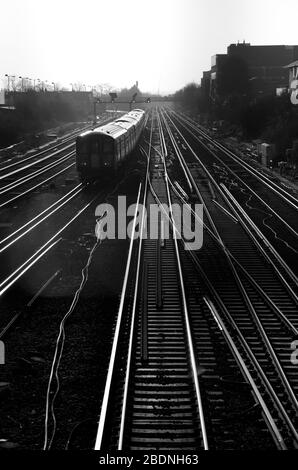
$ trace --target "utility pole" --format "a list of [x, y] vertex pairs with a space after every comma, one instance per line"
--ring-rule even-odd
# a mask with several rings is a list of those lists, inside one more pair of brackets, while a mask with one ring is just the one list
[[21, 92], [23, 92], [23, 77], [21, 76], [19, 76], [19, 79], [21, 79]]
[[136, 100], [137, 93], [134, 93], [131, 100], [129, 104], [130, 104], [130, 112], [132, 108], [132, 103], [135, 103], [135, 98]]
[[93, 101], [93, 125], [96, 125], [97, 119], [97, 111], [96, 104], [100, 102], [100, 98], [99, 100], [98, 98]]
[[7, 74], [5, 74], [5, 77], [7, 77], [7, 90], [9, 93], [10, 89], [10, 76]]

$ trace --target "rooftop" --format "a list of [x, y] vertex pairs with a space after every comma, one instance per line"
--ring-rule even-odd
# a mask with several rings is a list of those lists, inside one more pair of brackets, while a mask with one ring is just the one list
[[296, 66], [298, 66], [298, 60], [297, 60], [283, 67], [286, 68], [290, 68]]

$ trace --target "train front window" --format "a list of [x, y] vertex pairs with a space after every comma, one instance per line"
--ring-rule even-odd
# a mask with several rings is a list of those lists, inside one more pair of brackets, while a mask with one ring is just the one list
[[103, 142], [102, 151], [103, 149], [103, 159], [102, 157], [103, 166], [107, 167], [111, 167], [113, 164], [113, 160], [114, 144], [112, 140], [110, 139], [104, 139]]
[[86, 139], [82, 138], [78, 138], [76, 148], [77, 146], [77, 151], [78, 155], [87, 155], [88, 153], [88, 143]]
[[95, 156], [94, 157], [98, 156], [99, 152], [98, 151], [98, 144], [97, 139], [92, 139], [91, 148], [91, 156]]
[[113, 142], [109, 141], [104, 141], [103, 146], [103, 152], [106, 154], [113, 153]]

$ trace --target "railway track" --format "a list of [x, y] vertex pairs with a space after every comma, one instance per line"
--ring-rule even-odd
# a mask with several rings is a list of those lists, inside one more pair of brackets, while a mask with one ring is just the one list
[[[227, 193], [213, 179], [211, 188], [208, 170], [202, 164], [198, 165], [189, 155], [187, 159], [181, 159], [198, 198], [204, 204], [208, 231], [204, 236], [204, 246], [193, 258], [200, 274], [207, 284], [209, 292], [218, 303], [218, 308], [223, 312], [230, 329], [237, 341], [241, 339], [242, 351], [249, 355], [259, 376], [254, 373], [258, 381], [262, 377], [264, 394], [264, 386], [270, 402], [274, 396], [275, 410], [272, 415], [284, 434], [283, 441], [290, 447], [297, 445], [297, 405], [298, 385], [295, 366], [290, 361], [292, 340], [297, 336], [297, 285], [293, 285], [273, 259], [269, 259], [260, 246], [256, 245], [252, 231], [248, 229], [244, 232], [240, 222], [243, 214], [236, 211], [231, 199], [227, 198]], [[172, 142], [177, 142], [166, 121], [166, 115], [164, 114], [164, 123]], [[283, 423], [279, 422], [281, 415]]]
[[[0, 273], [0, 298], [20, 277], [20, 273], [25, 274], [28, 270], [27, 266], [33, 266], [42, 256], [43, 252], [47, 253], [49, 245], [65, 230], [92, 204], [95, 199], [100, 197], [105, 192], [97, 190], [95, 181], [93, 184], [88, 185], [88, 191], [86, 194], [87, 184], [79, 183], [54, 202], [48, 205], [42, 210], [36, 213], [9, 233], [4, 235], [0, 242], [0, 254], [2, 258]], [[21, 193], [13, 197], [0, 205], [2, 209], [12, 202], [60, 174], [71, 167], [75, 166], [75, 162], [50, 177]], [[68, 211], [72, 204], [75, 206], [73, 217], [69, 217]], [[29, 177], [22, 177], [21, 185], [24, 180], [36, 178], [35, 171], [34, 175]], [[74, 151], [60, 159], [68, 159], [74, 156]], [[43, 173], [48, 171], [48, 164], [45, 168], [40, 171]], [[81, 207], [76, 203], [79, 197], [81, 198]], [[73, 142], [67, 145], [67, 149], [75, 144]], [[60, 164], [60, 161], [49, 165], [55, 166]], [[8, 186], [13, 187], [19, 183], [15, 182]], [[44, 203], [41, 204], [37, 203], [36, 206], [45, 207]], [[8, 267], [10, 268], [10, 273], [7, 273]], [[5, 187], [0, 192], [5, 192]], [[116, 180], [117, 186], [120, 180]], [[107, 190], [111, 185], [107, 185]], [[54, 154], [61, 152], [55, 151]], [[91, 196], [95, 193], [95, 197]]]
[[[73, 188], [53, 203], [27, 220], [0, 240], [0, 255], [2, 259], [0, 272], [1, 276], [0, 281], [0, 298], [24, 275], [47, 254], [49, 250], [62, 240], [61, 235], [66, 231], [93, 205], [96, 200], [104, 198], [106, 194], [112, 192], [111, 185], [107, 185], [104, 189], [98, 190], [96, 183], [88, 185], [88, 193], [86, 193], [87, 184], [79, 183]], [[122, 180], [115, 182], [117, 188]]]
[[236, 154], [216, 140], [210, 137], [210, 136], [203, 127], [198, 125], [195, 121], [182, 114], [174, 113], [176, 115], [185, 122], [189, 123], [191, 128], [195, 131], [199, 130], [199, 134], [215, 148], [221, 151], [221, 155], [223, 154], [230, 157], [231, 161], [239, 164], [235, 168], [240, 166], [257, 179], [267, 188], [274, 192], [282, 199], [297, 210], [298, 206], [298, 199], [295, 197], [293, 189], [289, 187], [287, 190], [281, 186], [281, 183], [276, 183], [276, 178], [258, 167], [254, 165], [252, 161], [250, 162], [246, 159], [242, 159]]
[[176, 113], [171, 113], [167, 115], [171, 121], [171, 125], [176, 133], [178, 138], [184, 140], [181, 136], [185, 135], [199, 156], [198, 161], [202, 162], [219, 184], [224, 183], [238, 202], [242, 206], [262, 232], [296, 274], [297, 272], [297, 264], [295, 260], [298, 253], [297, 246], [298, 231], [297, 216], [298, 200], [294, 195], [284, 189], [259, 170], [240, 158], [221, 144], [213, 139], [192, 121]]
[[[0, 338], [4, 337], [8, 349], [10, 339], [24, 336], [26, 342], [28, 335], [32, 337], [32, 341], [36, 349], [42, 350], [42, 338], [44, 333], [54, 336], [53, 323], [41, 330], [41, 338], [34, 337], [34, 331], [27, 331], [26, 322], [34, 326], [39, 320], [33, 318], [40, 313], [38, 305], [43, 304], [43, 300], [36, 301], [50, 283], [54, 282], [54, 291], [63, 296], [61, 300], [62, 307], [59, 306], [59, 298], [48, 298], [48, 311], [58, 303], [53, 320], [54, 324], [59, 332], [59, 319], [63, 313], [63, 305], [68, 309], [68, 297], [72, 296], [77, 284], [80, 272], [79, 268], [88, 258], [90, 243], [93, 245], [95, 220], [94, 215], [94, 203], [104, 202], [106, 198], [117, 192], [119, 186], [129, 184], [124, 181], [135, 171], [135, 166], [128, 166], [123, 173], [119, 174], [116, 180], [99, 189], [96, 183], [88, 185], [88, 191], [83, 193], [85, 188], [83, 184], [79, 184], [65, 194], [56, 201], [38, 213], [0, 240], [0, 253], [3, 271], [0, 282], [1, 313]], [[77, 423], [67, 420], [65, 435], [59, 428], [61, 422], [65, 423], [58, 411], [58, 440], [55, 434], [55, 445], [61, 446], [61, 441], [66, 440]], [[26, 286], [27, 278], [36, 280], [30, 286], [37, 287], [35, 291], [31, 290], [33, 297], [28, 299], [29, 293], [23, 292], [27, 303], [21, 306], [19, 300], [13, 298], [14, 292], [20, 291], [22, 297], [22, 285]], [[15, 253], [16, 266], [5, 262], [5, 256], [12, 259], [12, 253]], [[49, 433], [52, 433], [52, 408], [49, 417]], [[50, 344], [45, 356], [52, 355], [52, 344]], [[23, 252], [23, 246], [31, 248], [30, 254]], [[67, 337], [66, 342], [68, 346], [72, 344], [73, 339]], [[25, 438], [20, 431], [18, 438], [23, 442]], [[80, 325], [80, 311], [78, 307], [77, 320]], [[14, 360], [13, 350], [9, 355], [10, 361]], [[40, 396], [44, 407], [43, 389]], [[64, 295], [61, 292], [67, 293], [63, 304]], [[46, 308], [44, 313], [46, 318], [48, 314]], [[29, 351], [32, 346], [27, 344]], [[34, 442], [35, 448], [39, 442]], [[24, 408], [28, 409], [25, 401]], [[29, 356], [27, 364], [31, 361]], [[131, 186], [130, 191], [134, 191]]]
[[[57, 246], [62, 240], [62, 234], [74, 224], [85, 211], [89, 209], [96, 199], [101, 198], [104, 192], [97, 194], [87, 202], [69, 218], [63, 220], [56, 228], [53, 223], [53, 229], [49, 239], [48, 236], [43, 239], [35, 235], [34, 239], [40, 240], [38, 244], [29, 245], [31, 250], [29, 253], [27, 236], [29, 236], [30, 232], [43, 223], [63, 207], [71, 201], [83, 191], [83, 187], [78, 187], [75, 192], [71, 192], [66, 199], [60, 202], [52, 211], [48, 212], [45, 216], [33, 223], [36, 217], [29, 221], [9, 236], [1, 240], [1, 245], [0, 253], [3, 261], [1, 273], [3, 278], [0, 281], [0, 298], [18, 283], [20, 279], [24, 276], [43, 260], [53, 248]], [[14, 245], [21, 242], [23, 237], [25, 237], [23, 244], [28, 249], [24, 252], [24, 256], [17, 256], [13, 265], [13, 256], [9, 250], [16, 250]], [[17, 253], [22, 253], [23, 250], [18, 246]], [[9, 259], [9, 263], [5, 262], [4, 254]], [[10, 268], [10, 273], [7, 272], [8, 265]]]
[[[110, 365], [101, 411], [95, 448], [115, 447], [119, 449], [185, 449], [208, 448], [196, 363], [194, 355], [186, 301], [184, 294], [184, 284], [176, 238], [164, 242], [161, 235], [162, 230], [160, 222], [158, 240], [149, 239], [141, 240], [137, 252], [137, 270], [135, 282], [128, 275], [135, 277], [130, 267], [131, 256], [128, 261], [126, 282], [124, 283]], [[167, 204], [169, 196], [168, 188], [164, 179], [160, 174], [156, 158], [151, 156], [149, 149], [147, 176], [143, 196], [143, 204], [149, 211], [157, 197]], [[128, 359], [124, 374], [118, 375], [120, 366], [118, 355], [122, 345], [127, 351]], [[135, 287], [132, 300], [127, 304], [127, 289]], [[115, 411], [119, 398], [122, 403], [121, 416]], [[118, 390], [117, 399], [111, 398], [115, 392], [114, 386]], [[141, 232], [144, 228], [145, 216], [143, 212]], [[127, 326], [127, 321], [131, 321], [129, 328], [123, 327], [123, 321]], [[150, 139], [154, 139], [152, 126]], [[154, 167], [152, 178], [148, 176]], [[122, 387], [116, 386], [121, 379]]]
[[[9, 160], [5, 159], [0, 162], [0, 175], [2, 176], [9, 173], [13, 171], [19, 167], [24, 167], [30, 165], [35, 161], [39, 161], [50, 153], [62, 148], [68, 147], [68, 145], [74, 143], [74, 139], [80, 134], [84, 131], [90, 129], [92, 126], [89, 124], [78, 128], [64, 136], [59, 138], [55, 141], [45, 145], [38, 150], [34, 150], [28, 151], [23, 155], [19, 155], [11, 158]], [[100, 125], [109, 122], [112, 117], [108, 117], [107, 113], [103, 113], [98, 124]], [[29, 165], [28, 162], [32, 162]]]
[[[273, 254], [268, 240], [259, 237], [256, 229], [223, 181], [217, 181], [192, 148], [192, 143], [179, 134], [166, 111], [157, 109], [152, 113], [151, 126], [141, 151], [147, 166], [145, 182], [140, 186], [131, 227], [131, 234], [147, 233], [147, 237], [131, 237], [111, 352], [95, 441], [95, 450], [152, 451], [190, 451], [262, 448], [292, 449], [298, 446], [297, 420], [298, 392], [297, 366], [291, 363], [291, 344], [298, 334], [296, 277], [283, 261]], [[79, 185], [0, 241], [0, 252], [6, 252], [80, 194], [83, 185]], [[0, 283], [1, 296], [7, 291], [41, 259], [46, 259], [47, 253], [61, 241], [61, 234], [93, 203], [93, 198], [28, 259]], [[198, 222], [203, 228], [203, 244], [197, 251], [186, 250], [187, 242], [180, 230], [174, 215], [174, 204], [186, 207], [192, 215], [191, 228]], [[51, 447], [55, 435], [56, 421], [52, 435], [46, 434], [45, 448]], [[204, 205], [204, 220], [193, 210], [196, 203]], [[14, 317], [0, 332], [0, 337], [10, 329], [18, 317]], [[260, 442], [256, 444], [256, 434]]]
[[72, 148], [74, 144], [74, 139], [82, 132], [90, 127], [90, 125], [81, 128], [72, 133], [66, 138], [54, 143], [49, 145], [43, 150], [32, 153], [28, 156], [19, 157], [12, 162], [8, 164], [4, 161], [0, 164], [0, 180], [8, 179], [21, 172], [40, 164], [57, 155], [63, 151]]
[[[75, 168], [75, 138], [84, 130], [91, 127], [86, 125], [85, 127], [73, 133], [68, 137], [44, 150], [4, 166], [0, 167], [0, 209], [4, 208], [12, 204], [16, 201], [43, 186], [51, 184], [54, 179]], [[110, 122], [111, 118], [107, 118], [98, 123], [100, 125]]]
[[[236, 309], [241, 305], [240, 317], [248, 323], [252, 321], [245, 315], [250, 315], [236, 283], [236, 274], [227, 262], [226, 255], [214, 240], [214, 233], [210, 227], [211, 241], [197, 253], [189, 257], [179, 237], [171, 209], [166, 214], [172, 228], [173, 238], [165, 239], [164, 219], [153, 222], [153, 227], [158, 227], [157, 239], [141, 238], [138, 244], [132, 240], [117, 320], [110, 364], [101, 410], [95, 446], [99, 450], [156, 450], [163, 451], [178, 450], [193, 451], [211, 448], [230, 449], [237, 447], [237, 426], [244, 432], [248, 424], [257, 430], [265, 447], [275, 446], [282, 449], [292, 445], [297, 436], [293, 423], [295, 419], [292, 408], [281, 417], [285, 395], [288, 407], [293, 406], [284, 388], [278, 396], [270, 389], [260, 370], [257, 354], [260, 344], [264, 348], [263, 338], [253, 337], [249, 345], [230, 314], [229, 308]], [[142, 213], [140, 234], [145, 226], [150, 231], [151, 219], [145, 223], [146, 215], [152, 208], [153, 204], [166, 204], [171, 208], [173, 202], [182, 202], [181, 195], [184, 191], [179, 192], [167, 169], [167, 145], [158, 112], [156, 125], [152, 124], [148, 151], [144, 153], [148, 159], [147, 177], [142, 198], [143, 206], [148, 210]], [[237, 424], [227, 423], [231, 397], [226, 388], [228, 383], [238, 393], [242, 389], [244, 407]], [[213, 267], [211, 247], [212, 242], [216, 246], [218, 259], [225, 269], [218, 285], [209, 275]], [[197, 256], [202, 250], [209, 267], [208, 275], [201, 269]], [[235, 285], [229, 286], [222, 282], [225, 275]], [[276, 371], [271, 363], [269, 374]], [[244, 448], [247, 443], [245, 439], [240, 445]], [[267, 343], [265, 355], [269, 356]], [[183, 176], [189, 171], [185, 167]], [[223, 365], [223, 357], [228, 361]], [[253, 342], [257, 343], [252, 351]]]

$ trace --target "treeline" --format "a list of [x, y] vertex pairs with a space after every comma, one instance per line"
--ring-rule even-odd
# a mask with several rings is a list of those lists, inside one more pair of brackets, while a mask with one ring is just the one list
[[[70, 122], [92, 119], [94, 110], [93, 105], [94, 98], [91, 92], [78, 91], [59, 91], [53, 92], [29, 90], [25, 92], [10, 92], [6, 97], [6, 106], [14, 106], [15, 110], [0, 109], [0, 148], [5, 147], [24, 140], [31, 139], [32, 134]], [[153, 95], [148, 94], [144, 95], [136, 85], [129, 88], [125, 88], [117, 91], [117, 101], [131, 101], [134, 95], [137, 102], [148, 97]], [[109, 94], [110, 88], [101, 95], [102, 102], [110, 103], [111, 98]]]
[[174, 96], [175, 100], [179, 102], [190, 111], [200, 113], [203, 118], [206, 122], [220, 121], [225, 129], [228, 129], [231, 134], [238, 136], [243, 139], [251, 139], [260, 138], [265, 141], [275, 143], [278, 154], [283, 156], [286, 149], [292, 147], [293, 140], [298, 139], [298, 111], [297, 107], [293, 106], [288, 95], [286, 94], [279, 96], [272, 94], [254, 99], [247, 93], [243, 93], [244, 89], [247, 84], [245, 81], [245, 73], [243, 73], [242, 80], [236, 81], [243, 90], [232, 91], [233, 88], [228, 89], [229, 85], [225, 83], [224, 85], [229, 91], [212, 102], [209, 96], [196, 84], [192, 83], [177, 92]]
[[138, 98], [142, 96], [142, 94], [138, 87], [135, 85], [134, 85], [130, 88], [124, 88], [122, 89], [117, 91], [117, 95], [119, 99], [124, 100], [130, 101], [135, 93], [138, 97]]
[[201, 95], [200, 86], [195, 83], [191, 83], [189, 84], [188, 84], [183, 88], [175, 93], [173, 97], [174, 101], [179, 102], [180, 102], [185, 106], [190, 109], [199, 110], [200, 106]]
[[15, 106], [15, 110], [10, 110], [0, 109], [0, 147], [4, 147], [22, 140], [29, 134], [36, 133], [51, 127], [55, 127], [63, 123], [76, 121], [87, 118], [92, 111], [92, 107], [84, 100], [78, 103], [69, 99], [62, 93], [38, 93], [33, 91], [29, 91], [24, 93], [10, 93], [7, 99], [7, 105]]

